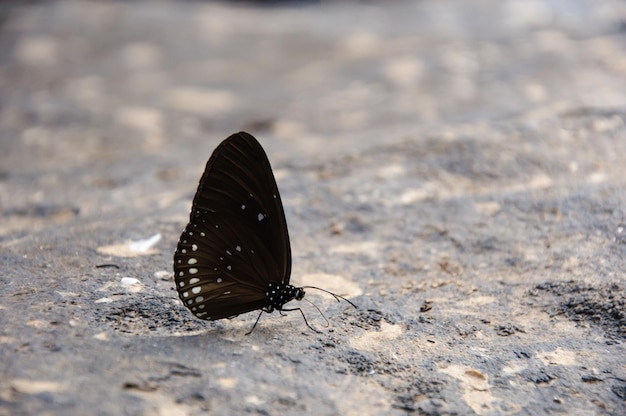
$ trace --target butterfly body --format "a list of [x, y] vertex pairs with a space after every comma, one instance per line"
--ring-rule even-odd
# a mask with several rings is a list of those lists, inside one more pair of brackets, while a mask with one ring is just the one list
[[305, 293], [303, 288], [299, 288], [292, 285], [275, 282], [270, 282], [267, 290], [265, 294], [266, 296], [267, 304], [264, 310], [265, 312], [270, 313], [275, 310], [282, 311], [284, 304], [294, 299], [299, 300], [303, 300]]

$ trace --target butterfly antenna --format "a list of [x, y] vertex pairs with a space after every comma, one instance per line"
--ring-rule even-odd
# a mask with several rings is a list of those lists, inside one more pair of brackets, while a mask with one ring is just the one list
[[321, 288], [312, 286], [304, 286], [301, 288], [310, 288], [322, 291], [332, 295], [339, 303], [341, 299], [345, 301], [358, 310], [358, 306], [346, 298], [342, 296]]

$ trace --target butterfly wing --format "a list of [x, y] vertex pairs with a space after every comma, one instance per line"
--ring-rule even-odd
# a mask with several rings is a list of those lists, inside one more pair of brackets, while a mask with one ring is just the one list
[[189, 223], [181, 235], [174, 257], [174, 270], [177, 290], [182, 301], [198, 318], [210, 320], [220, 319], [263, 308], [267, 305], [266, 292], [270, 281], [288, 284], [291, 270], [291, 255], [288, 231], [281, 200], [268, 158], [258, 141], [252, 136], [243, 131], [229, 137], [218, 146], [208, 161], [193, 202]]

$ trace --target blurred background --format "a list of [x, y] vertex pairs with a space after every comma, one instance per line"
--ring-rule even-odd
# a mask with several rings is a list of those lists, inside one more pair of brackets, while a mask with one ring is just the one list
[[[68, 175], [86, 187], [110, 188], [147, 169], [146, 163], [163, 167], [159, 174], [169, 179], [185, 163], [201, 166], [211, 148], [230, 133], [242, 129], [269, 137], [267, 145], [276, 159], [337, 155], [419, 135], [445, 135], [446, 127], [460, 123], [492, 123], [530, 112], [549, 115], [591, 107], [612, 108], [625, 106], [626, 57], [621, 48], [625, 24], [625, 4], [621, 1], [574, 0], [366, 1], [279, 2], [147, 1], [67, 1], [2, 2], [1, 6], [0, 49], [0, 177], [39, 172], [54, 166], [55, 174], [38, 179], [51, 200], [68, 197], [66, 182], [57, 175]], [[22, 206], [43, 197], [18, 191], [24, 185], [18, 182], [15, 188], [1, 194], [4, 208]], [[81, 210], [105, 208], [99, 203]]]

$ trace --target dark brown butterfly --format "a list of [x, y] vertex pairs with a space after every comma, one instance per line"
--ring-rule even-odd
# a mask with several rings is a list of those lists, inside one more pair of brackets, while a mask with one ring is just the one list
[[[217, 147], [208, 161], [193, 202], [189, 223], [180, 237], [174, 257], [174, 274], [179, 297], [197, 318], [208, 320], [215, 320], [234, 317], [245, 312], [261, 310], [253, 329], [263, 312], [299, 310], [304, 318], [306, 325], [315, 330], [309, 325], [300, 308], [285, 309], [284, 305], [293, 299], [302, 300], [305, 294], [304, 287], [296, 287], [289, 284], [291, 269], [291, 251], [286, 221], [279, 192], [267, 156], [258, 141], [248, 133], [240, 132], [229, 137]], [[342, 297], [321, 289], [309, 286], [345, 300], [356, 307], [353, 303]]]

